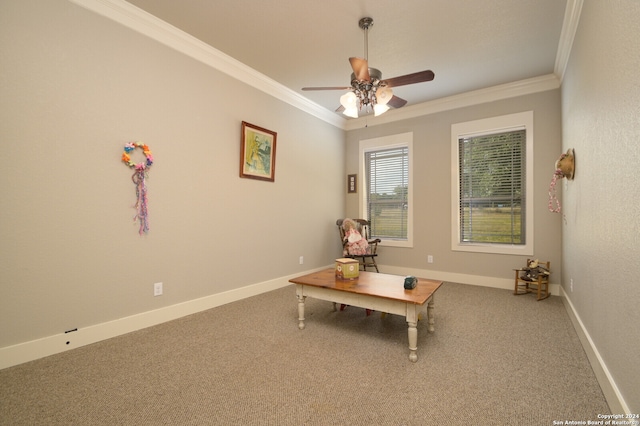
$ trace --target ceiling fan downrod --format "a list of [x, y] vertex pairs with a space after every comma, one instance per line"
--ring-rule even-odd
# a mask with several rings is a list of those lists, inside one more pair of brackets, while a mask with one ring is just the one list
[[368, 61], [368, 31], [371, 26], [373, 26], [373, 19], [369, 17], [365, 17], [359, 20], [359, 27], [364, 30], [364, 44], [365, 46], [364, 59]]

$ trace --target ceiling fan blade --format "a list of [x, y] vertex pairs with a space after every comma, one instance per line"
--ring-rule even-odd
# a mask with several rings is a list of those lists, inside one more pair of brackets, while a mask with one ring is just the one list
[[407, 102], [407, 101], [399, 97], [394, 95], [389, 101], [387, 104], [388, 105], [395, 108], [400, 108], [404, 106]]
[[354, 57], [350, 57], [349, 60], [352, 67], [357, 80], [364, 81], [370, 81], [371, 79], [369, 73], [368, 61], [366, 59]]
[[351, 89], [351, 87], [347, 87], [341, 86], [343, 87], [304, 87], [300, 90], [307, 91], [326, 90], [347, 90]]
[[427, 70], [418, 72], [397, 77], [384, 80], [384, 84], [385, 82], [388, 87], [395, 87], [412, 84], [430, 81], [434, 79], [435, 75], [431, 70]]

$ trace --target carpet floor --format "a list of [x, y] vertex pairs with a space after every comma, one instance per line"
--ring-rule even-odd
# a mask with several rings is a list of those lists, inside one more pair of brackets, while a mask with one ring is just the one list
[[364, 309], [352, 307], [334, 313], [331, 303], [307, 298], [305, 330], [298, 330], [295, 286], [289, 286], [163, 324], [0, 371], [0, 425], [442, 425], [552, 425], [554, 421], [586, 421], [611, 412], [561, 300], [553, 296], [538, 303], [533, 295], [513, 296], [509, 290], [445, 283], [435, 295], [435, 333], [428, 333], [426, 321], [418, 323], [418, 362], [408, 361], [407, 325], [403, 317], [374, 313], [367, 316]]

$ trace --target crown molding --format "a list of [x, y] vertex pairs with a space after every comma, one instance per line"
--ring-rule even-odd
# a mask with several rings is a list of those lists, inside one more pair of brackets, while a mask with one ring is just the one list
[[348, 131], [365, 126], [379, 125], [453, 109], [554, 89], [560, 87], [560, 79], [566, 65], [577, 26], [583, 0], [568, 0], [560, 44], [556, 61], [556, 72], [552, 74], [464, 93], [390, 111], [379, 117], [367, 116], [349, 120], [328, 110], [211, 46], [139, 8], [123, 0], [67, 0], [73, 3], [120, 24], [205, 64], [265, 93], [270, 95], [338, 128]]
[[398, 109], [389, 111], [379, 117], [366, 116], [356, 119], [348, 120], [344, 130], [354, 130], [365, 126], [369, 127], [431, 114], [454, 109], [526, 95], [560, 88], [560, 81], [554, 73], [547, 75], [472, 91]]
[[564, 19], [557, 52], [554, 72], [558, 77], [561, 83], [565, 73], [579, 21], [583, 4], [583, 0], [567, 0]]
[[299, 94], [196, 38], [123, 0], [68, 0], [73, 3], [120, 24], [184, 54], [291, 105], [316, 117], [336, 127], [343, 128], [346, 120], [333, 112], [329, 111]]

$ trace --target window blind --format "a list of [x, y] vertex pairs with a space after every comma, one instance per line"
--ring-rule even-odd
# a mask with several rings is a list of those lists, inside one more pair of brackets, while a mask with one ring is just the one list
[[373, 238], [407, 240], [408, 206], [408, 185], [409, 174], [408, 147], [398, 147], [394, 148], [365, 152], [365, 168], [367, 183], [367, 208], [368, 218], [371, 224], [371, 234]]
[[526, 133], [524, 129], [501, 133], [459, 138], [460, 207], [460, 241], [470, 243], [508, 244], [517, 245], [525, 244], [525, 161]]

